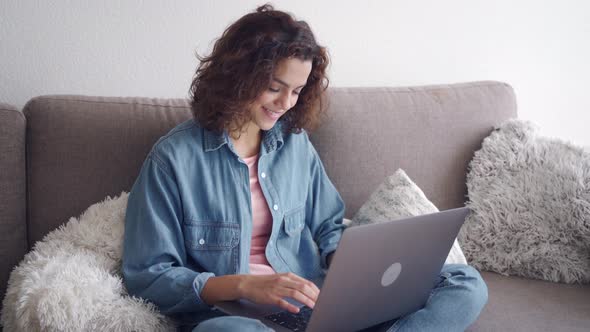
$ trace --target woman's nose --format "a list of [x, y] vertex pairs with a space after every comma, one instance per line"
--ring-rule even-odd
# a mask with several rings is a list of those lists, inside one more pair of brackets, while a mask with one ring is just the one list
[[292, 106], [292, 102], [291, 97], [289, 93], [283, 93], [278, 99], [278, 101], [277, 101], [281, 108], [285, 111], [289, 110]]

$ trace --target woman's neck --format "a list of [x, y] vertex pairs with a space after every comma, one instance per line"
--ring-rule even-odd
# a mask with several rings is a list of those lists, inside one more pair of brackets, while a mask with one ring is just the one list
[[233, 143], [234, 148], [239, 156], [243, 158], [251, 157], [259, 153], [262, 134], [262, 131], [257, 126], [250, 124], [240, 132], [235, 132], [230, 134], [230, 137]]

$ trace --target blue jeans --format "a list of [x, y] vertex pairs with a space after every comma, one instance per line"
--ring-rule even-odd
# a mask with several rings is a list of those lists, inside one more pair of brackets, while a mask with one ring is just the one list
[[[439, 276], [439, 281], [433, 290], [426, 304], [422, 309], [397, 319], [382, 323], [364, 330], [362, 332], [435, 331], [463, 331], [476, 320], [487, 301], [487, 286], [476, 269], [466, 265], [450, 264], [444, 266]], [[257, 320], [235, 316], [228, 316], [215, 318], [204, 321], [192, 330], [193, 332], [216, 331], [238, 331], [251, 332], [274, 331]]]

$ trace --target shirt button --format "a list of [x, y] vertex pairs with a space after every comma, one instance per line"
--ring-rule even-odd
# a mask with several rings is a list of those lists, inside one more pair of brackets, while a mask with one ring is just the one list
[[275, 204], [273, 207], [273, 208], [276, 212], [278, 209], [278, 205]]
[[262, 171], [261, 176], [263, 179], [267, 177], [266, 176], [265, 172], [263, 172]]
[[204, 245], [205, 244], [205, 240], [201, 238], [199, 241], [200, 246], [201, 245]]

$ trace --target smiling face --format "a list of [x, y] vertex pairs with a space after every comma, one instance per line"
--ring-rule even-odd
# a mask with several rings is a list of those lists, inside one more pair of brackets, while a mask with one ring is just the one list
[[280, 61], [276, 67], [269, 87], [250, 105], [249, 110], [251, 117], [250, 125], [254, 125], [256, 129], [267, 130], [272, 128], [281, 116], [291, 109], [297, 102], [299, 94], [306, 83], [312, 68], [312, 62], [309, 60], [302, 60], [298, 58], [288, 58]]

